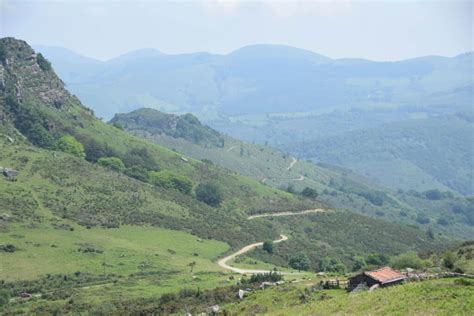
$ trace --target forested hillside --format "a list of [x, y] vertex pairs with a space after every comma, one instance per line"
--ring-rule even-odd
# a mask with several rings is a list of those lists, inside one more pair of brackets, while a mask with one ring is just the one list
[[443, 115], [384, 124], [375, 128], [355, 130], [330, 137], [322, 137], [310, 141], [288, 143], [282, 147], [298, 156], [342, 166], [349, 168], [370, 178], [376, 179], [384, 185], [397, 189], [429, 189], [433, 188], [448, 189], [467, 195], [474, 193], [472, 160], [473, 154], [473, 148], [469, 144], [474, 144], [474, 117], [471, 112]]
[[[469, 198], [457, 197], [444, 186], [440, 186], [442, 192], [426, 184], [426, 192], [390, 190], [346, 169], [327, 165], [319, 165], [306, 161], [300, 161], [286, 154], [266, 146], [243, 142], [217, 132], [195, 120], [189, 130], [178, 132], [179, 126], [174, 123], [185, 120], [191, 115], [178, 116], [167, 114], [151, 109], [141, 109], [125, 114], [118, 114], [111, 120], [111, 124], [121, 126], [127, 131], [135, 135], [183, 153], [194, 158], [214, 163], [258, 180], [263, 183], [323, 202], [331, 208], [343, 209], [368, 215], [381, 219], [420, 226], [426, 229], [430, 228], [442, 233], [462, 238], [473, 238], [473, 200]], [[201, 144], [185, 136], [192, 130], [201, 140]], [[210, 145], [216, 137], [222, 140], [218, 145]]]

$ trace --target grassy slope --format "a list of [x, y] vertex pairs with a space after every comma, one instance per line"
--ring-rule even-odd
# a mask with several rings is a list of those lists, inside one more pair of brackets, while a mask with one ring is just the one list
[[288, 285], [267, 290], [255, 292], [241, 302], [236, 303], [225, 306], [225, 310], [233, 314], [245, 314], [249, 315], [256, 314], [281, 315], [365, 315], [372, 314], [383, 315], [387, 314], [392, 315], [470, 315], [474, 309], [474, 287], [455, 284], [453, 279], [440, 279], [425, 282], [413, 283], [376, 290], [375, 292], [365, 292], [353, 294], [349, 294], [344, 290], [324, 290], [312, 292], [306, 297], [309, 303], [302, 303], [303, 287]]
[[[224, 146], [212, 146], [199, 144], [177, 136], [170, 136], [174, 131], [163, 132], [163, 128], [157, 132], [157, 126], [162, 126], [166, 116], [170, 122], [177, 117], [150, 109], [140, 109], [130, 113], [116, 115], [112, 121], [121, 124], [126, 130], [132, 134], [185, 154], [196, 159], [205, 159], [210, 160], [219, 165], [244, 175], [248, 176], [275, 187], [285, 187], [292, 186], [296, 191], [300, 191], [307, 187], [315, 188], [319, 193], [318, 200], [334, 208], [350, 210], [386, 220], [418, 225], [417, 218], [420, 213], [431, 219], [429, 224], [422, 225], [425, 229], [429, 226], [433, 226], [443, 233], [461, 238], [474, 239], [474, 228], [466, 224], [464, 216], [453, 213], [452, 209], [454, 205], [464, 205], [469, 203], [466, 199], [453, 197], [439, 201], [431, 201], [421, 196], [415, 197], [402, 192], [393, 192], [380, 186], [375, 185], [368, 180], [346, 169], [327, 166], [321, 166], [305, 161], [299, 161], [288, 171], [292, 158], [286, 154], [266, 146], [251, 144], [223, 135]], [[380, 191], [385, 196], [383, 205], [375, 205], [360, 195], [366, 193]], [[440, 225], [436, 222], [441, 216], [450, 220], [450, 225]], [[209, 128], [204, 125], [198, 125], [204, 134]], [[402, 211], [409, 216], [399, 216]], [[411, 177], [400, 177], [404, 179], [411, 179]], [[399, 175], [398, 169], [394, 174]]]

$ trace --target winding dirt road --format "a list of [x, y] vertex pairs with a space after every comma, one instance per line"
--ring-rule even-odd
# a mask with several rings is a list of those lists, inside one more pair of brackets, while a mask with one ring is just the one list
[[[242, 248], [236, 252], [228, 256], [223, 258], [218, 261], [218, 265], [225, 269], [238, 273], [243, 274], [249, 273], [247, 274], [267, 273], [270, 271], [268, 270], [258, 270], [246, 269], [236, 268], [228, 265], [227, 262], [231, 260], [232, 260], [238, 256], [247, 252], [255, 248], [263, 245], [263, 242], [258, 242], [246, 246]], [[284, 235], [280, 235], [281, 238], [277, 240], [273, 241], [273, 243], [278, 243], [284, 241], [288, 239], [288, 237]]]
[[[263, 245], [263, 242], [258, 242], [246, 246], [234, 253], [221, 259], [217, 262], [219, 266], [230, 271], [241, 274], [248, 274], [267, 273], [271, 270], [263, 270], [245, 269], [233, 267], [227, 264], [227, 262], [233, 260], [238, 256], [250, 251], [255, 248]], [[265, 213], [254, 215], [247, 217], [247, 220], [251, 220], [257, 218], [269, 217], [282, 216], [290, 216], [307, 214], [312, 213], [316, 213], [325, 212], [328, 210], [320, 209], [314, 209], [312, 210], [307, 210], [296, 212], [290, 212], [292, 211], [285, 212]], [[279, 243], [288, 240], [288, 237], [285, 235], [280, 235], [280, 239], [274, 240], [273, 243]], [[279, 272], [285, 274], [299, 274], [296, 272]]]
[[291, 170], [292, 167], [297, 163], [297, 159], [295, 157], [291, 157], [292, 161], [290, 163], [289, 168], [288, 166], [287, 170]]
[[327, 210], [321, 209], [311, 209], [313, 210], [308, 210], [293, 212], [289, 211], [285, 212], [265, 213], [254, 215], [252, 215], [246, 218], [249, 220], [257, 218], [268, 217], [288, 216], [305, 215], [303, 214], [316, 213], [327, 212]]

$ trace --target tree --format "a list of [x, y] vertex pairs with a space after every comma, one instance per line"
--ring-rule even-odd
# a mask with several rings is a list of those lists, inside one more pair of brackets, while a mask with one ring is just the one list
[[58, 139], [55, 144], [55, 149], [75, 156], [81, 158], [85, 158], [85, 155], [84, 148], [81, 143], [77, 141], [74, 137], [69, 135], [65, 135]]
[[352, 262], [353, 260], [353, 264], [352, 269], [354, 271], [358, 271], [365, 267], [366, 265], [366, 261], [364, 257], [360, 256], [354, 256]]
[[312, 188], [306, 187], [301, 193], [301, 195], [306, 196], [304, 197], [313, 198], [311, 199], [317, 198], [318, 194], [316, 190]]
[[416, 252], [412, 251], [402, 254], [401, 254], [395, 257], [391, 258], [390, 263], [390, 265], [397, 269], [411, 268], [416, 269], [421, 269], [426, 266], [426, 262], [419, 258], [419, 257]]
[[149, 182], [149, 174], [147, 170], [143, 167], [139, 165], [135, 165], [128, 168], [126, 169], [124, 173], [128, 176], [147, 183]]
[[263, 244], [263, 251], [264, 249], [267, 253], [272, 254], [273, 252], [273, 242], [271, 241], [265, 241]]
[[377, 253], [373, 253], [369, 255], [366, 260], [367, 264], [379, 266], [387, 264], [389, 261], [389, 257], [383, 254]]
[[150, 172], [150, 182], [155, 185], [158, 186], [169, 189], [174, 189], [187, 194], [191, 193], [193, 185], [192, 181], [188, 178], [184, 176], [175, 174], [168, 170], [157, 172]]
[[54, 139], [53, 138], [50, 134], [43, 126], [38, 123], [34, 123], [28, 130], [23, 131], [23, 132], [28, 139], [32, 143], [37, 146], [44, 148], [51, 148], [54, 143]]
[[303, 270], [305, 271], [309, 270], [309, 260], [305, 253], [299, 253], [298, 254], [291, 256], [289, 260], [289, 264], [293, 269], [297, 269], [299, 271]]
[[325, 257], [319, 263], [319, 269], [320, 271], [331, 272], [343, 273], [347, 270], [345, 266], [340, 260], [335, 258]]
[[456, 259], [455, 255], [451, 252], [448, 252], [444, 255], [443, 260], [443, 266], [449, 269], [453, 269], [456, 261]]
[[200, 183], [196, 189], [196, 198], [200, 201], [212, 206], [217, 206], [221, 203], [223, 198], [220, 187], [216, 184], [212, 183], [208, 183], [204, 184]]
[[101, 157], [103, 158], [98, 158], [100, 159], [96, 162], [100, 165], [118, 172], [123, 172], [126, 168], [122, 160], [116, 157]]
[[51, 70], [51, 65], [49, 61], [40, 53], [38, 53], [37, 56], [37, 62], [39, 66], [43, 71], [47, 71]]
[[439, 189], [432, 189], [434, 190], [429, 190], [424, 192], [425, 197], [431, 200], [441, 200], [443, 197], [443, 195]]

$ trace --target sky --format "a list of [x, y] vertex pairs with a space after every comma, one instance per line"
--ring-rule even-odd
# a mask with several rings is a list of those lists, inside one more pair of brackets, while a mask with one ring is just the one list
[[395, 1], [284, 1], [270, 0], [238, 1], [234, 0], [156, 1], [67, 0], [59, 1], [23, 0], [0, 0], [0, 37], [11, 36], [25, 40], [31, 44], [65, 47], [86, 56], [102, 60], [106, 60], [135, 49], [154, 48], [169, 54], [203, 51], [224, 54], [247, 45], [260, 43], [283, 44], [305, 49], [334, 58], [364, 58], [374, 60], [398, 60], [428, 55], [453, 56], [473, 50], [473, 29], [474, 1]]

